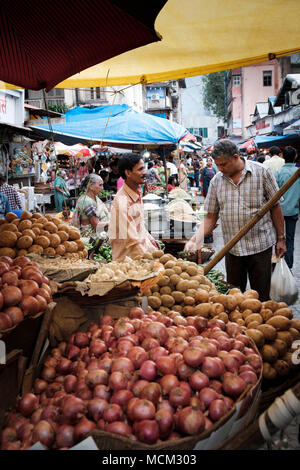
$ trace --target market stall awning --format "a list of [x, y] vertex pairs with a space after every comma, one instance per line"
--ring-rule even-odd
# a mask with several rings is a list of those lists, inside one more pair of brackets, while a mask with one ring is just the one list
[[284, 135], [291, 134], [299, 134], [300, 136], [300, 119], [298, 120], [297, 120], [293, 123], [288, 126], [282, 131]]
[[288, 134], [288, 135], [266, 136], [255, 136], [254, 141], [255, 139], [255, 145], [260, 148], [268, 148], [272, 146], [273, 145], [292, 145], [294, 141], [300, 142], [300, 134], [299, 136], [295, 134]]
[[[66, 114], [66, 122], [61, 124], [52, 124], [52, 131], [48, 124], [35, 126], [31, 126], [35, 131], [48, 138], [53, 133], [54, 139], [62, 142], [67, 145], [71, 145], [78, 142], [91, 144], [94, 143], [124, 145], [164, 145], [177, 143], [187, 132], [186, 128], [172, 121], [145, 113], [140, 113], [134, 110], [127, 105], [123, 105], [123, 111], [109, 117], [98, 117], [97, 113], [93, 110], [85, 110], [81, 116], [81, 120], [77, 120], [80, 113], [80, 108], [74, 121], [74, 116]], [[114, 111], [114, 106], [107, 106], [104, 108], [112, 108]], [[90, 115], [87, 111], [91, 111]], [[99, 112], [101, 115], [101, 108]]]
[[251, 150], [255, 150], [255, 143], [253, 138], [239, 145], [239, 150], [245, 150], [249, 151]]
[[0, 11], [0, 79], [4, 81], [24, 88], [37, 90], [44, 88], [48, 91], [60, 82], [80, 71], [127, 51], [140, 47], [160, 39], [154, 28], [154, 20], [167, 0], [157, 0], [150, 2], [140, 2], [136, 0], [78, 0], [74, 1], [66, 0], [1, 0]]
[[[253, 64], [300, 51], [300, 30], [299, 26], [300, 4], [299, 0], [270, 0], [263, 2], [259, 0], [246, 1], [226, 0], [184, 0], [168, 0], [157, 17], [154, 28], [162, 35], [162, 40], [124, 53], [103, 62], [77, 74], [70, 73], [71, 77], [59, 83], [59, 87], [65, 88], [107, 86], [142, 83], [150, 83], [189, 77]], [[105, 23], [96, 18], [97, 25], [95, 28], [91, 25], [92, 36], [95, 41], [102, 36], [102, 29]], [[124, 36], [123, 29], [118, 32], [118, 36], [123, 43], [133, 33], [127, 32]], [[49, 24], [55, 24], [53, 30], [56, 35], [58, 15], [53, 23], [47, 19], [46, 29], [49, 30]], [[11, 3], [14, 12], [19, 10], [13, 1], [9, 0], [4, 3]], [[26, 7], [31, 14], [32, 10], [26, 1]], [[143, 7], [147, 8], [147, 2], [140, 2]], [[109, 40], [103, 43], [110, 49]], [[94, 22], [92, 10], [89, 19]], [[44, 44], [44, 51], [51, 46]], [[73, 54], [66, 58], [69, 63]], [[75, 5], [83, 2], [70, 2]], [[58, 11], [63, 11], [63, 5]], [[46, 52], [45, 59], [49, 58]], [[61, 2], [62, 5], [69, 2]]]
[[54, 146], [55, 152], [58, 155], [67, 155], [71, 157], [83, 159], [83, 160], [86, 159], [91, 158], [95, 156], [95, 151], [92, 149], [88, 147], [81, 144], [77, 144], [70, 146], [64, 145], [63, 143], [59, 142], [54, 142]]

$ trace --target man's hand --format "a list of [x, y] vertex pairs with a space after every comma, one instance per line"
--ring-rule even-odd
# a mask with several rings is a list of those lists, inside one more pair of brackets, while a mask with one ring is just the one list
[[287, 251], [286, 246], [285, 240], [278, 240], [275, 246], [275, 251], [276, 257], [280, 258], [284, 256], [286, 252]]
[[197, 249], [196, 245], [196, 241], [195, 239], [193, 240], [194, 237], [192, 238], [185, 244], [184, 251], [196, 251]]
[[154, 246], [160, 250], [161, 250], [161, 246], [159, 242], [160, 241], [158, 241], [153, 238], [151, 241]]

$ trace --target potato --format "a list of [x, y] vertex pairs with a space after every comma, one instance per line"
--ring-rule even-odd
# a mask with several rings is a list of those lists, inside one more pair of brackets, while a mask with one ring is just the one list
[[42, 246], [37, 244], [33, 244], [28, 250], [29, 253], [38, 253], [42, 254], [43, 252], [43, 248]]
[[20, 217], [20, 220], [28, 220], [32, 218], [32, 214], [28, 211], [24, 210], [26, 211], [23, 211]]
[[245, 321], [242, 319], [238, 319], [237, 318], [236, 323], [241, 326], [245, 326]]
[[293, 317], [293, 313], [291, 309], [289, 308], [281, 308], [277, 310], [276, 310], [275, 314], [277, 315], [281, 315], [286, 317], [290, 319], [294, 318]]
[[264, 322], [267, 322], [270, 318], [274, 316], [274, 314], [272, 310], [267, 308], [262, 308], [260, 312], [260, 314], [262, 317]]
[[18, 249], [17, 256], [26, 256], [28, 252], [26, 249], [20, 249], [19, 251]]
[[242, 294], [241, 290], [238, 288], [233, 288], [229, 290], [228, 294], [233, 295], [238, 294]]
[[165, 269], [172, 269], [176, 264], [176, 262], [172, 260], [168, 260], [164, 265]]
[[287, 318], [284, 316], [279, 315], [275, 315], [266, 322], [266, 323], [271, 325], [274, 326], [277, 331], [283, 331], [288, 330], [291, 325], [291, 320]]
[[288, 304], [284, 302], [277, 302], [277, 310], [283, 308], [288, 308]]
[[185, 305], [189, 305], [193, 306], [195, 303], [195, 299], [193, 297], [187, 296], [184, 299], [184, 303]]
[[14, 247], [18, 240], [18, 236], [17, 236], [16, 232], [8, 231], [9, 230], [5, 230], [1, 232], [0, 233], [0, 247], [7, 247], [11, 248]]
[[220, 314], [220, 313], [225, 311], [224, 306], [220, 303], [213, 303], [211, 306], [211, 315], [214, 316]]
[[300, 333], [300, 320], [294, 319], [292, 319], [291, 322], [291, 327], [297, 329]]
[[269, 363], [268, 362], [264, 362], [263, 365], [262, 375], [264, 379], [269, 380], [274, 380], [277, 376], [277, 372], [273, 366]]
[[246, 290], [243, 294], [246, 299], [259, 299], [259, 295], [257, 291], [250, 289], [248, 290]]
[[160, 298], [159, 298], [155, 296], [152, 296], [148, 297], [148, 303], [150, 306], [151, 307], [156, 310], [160, 307], [162, 302], [161, 302]]
[[187, 272], [183, 272], [180, 274], [180, 278], [184, 280], [189, 280], [190, 278], [189, 274]]
[[234, 295], [228, 294], [226, 295], [225, 296], [225, 301], [224, 305], [227, 311], [231, 312], [232, 311], [236, 309], [238, 305], [238, 301]]
[[277, 331], [277, 339], [279, 339], [285, 342], [289, 348], [292, 345], [293, 339], [291, 334], [290, 331]]
[[179, 284], [176, 284], [176, 288], [178, 291], [185, 292], [188, 290], [189, 286], [188, 282], [185, 280], [181, 280], [177, 283]]
[[183, 307], [180, 305], [174, 305], [172, 308], [172, 310], [177, 312], [181, 314], [183, 311]]
[[[163, 275], [158, 281], [158, 285], [161, 287], [167, 286], [168, 285], [170, 281], [169, 277]], [[64, 242], [67, 243], [71, 243], [69, 242]]]
[[271, 325], [266, 324], [262, 324], [258, 326], [257, 329], [262, 332], [264, 336], [266, 341], [275, 341], [275, 340], [277, 337], [277, 332], [275, 328]]
[[180, 276], [177, 274], [173, 274], [175, 275], [170, 276], [170, 279], [169, 277], [171, 284], [173, 284], [174, 286], [178, 286], [177, 285], [181, 280]]
[[24, 231], [23, 229], [22, 235], [29, 236], [34, 240], [36, 237], [36, 233], [31, 229], [25, 229]]
[[44, 249], [43, 254], [47, 255], [48, 256], [55, 256], [56, 254], [56, 250], [52, 247], [51, 246], [49, 247]]
[[[11, 223], [14, 219], [18, 219], [18, 217], [15, 213], [11, 212], [8, 212], [7, 214], [6, 212], [5, 219], [8, 223]], [[5, 223], [4, 221], [3, 223]]]
[[175, 302], [179, 304], [183, 302], [185, 297], [185, 294], [183, 292], [177, 291], [173, 291], [171, 295], [172, 295], [172, 296], [175, 300]]
[[173, 270], [175, 274], [179, 274], [178, 275], [182, 273], [182, 270], [180, 266], [176, 265], [171, 269]]
[[217, 319], [224, 321], [224, 323], [228, 323], [229, 319], [228, 314], [224, 312], [221, 312], [221, 313], [215, 316], [214, 318]]
[[288, 363], [285, 361], [281, 359], [278, 359], [273, 365], [274, 368], [279, 376], [284, 376], [288, 375], [290, 371], [290, 367]]
[[193, 316], [195, 315], [195, 311], [193, 306], [188, 305], [183, 307], [183, 314], [186, 316]]
[[160, 299], [161, 297], [160, 292], [153, 292], [153, 294], [152, 295]]
[[30, 236], [24, 235], [19, 238], [17, 242], [17, 247], [20, 249], [27, 249], [32, 246], [33, 242], [33, 240]]
[[168, 276], [170, 279], [170, 275], [171, 276], [175, 274], [175, 271], [174, 270], [169, 268], [170, 269], [166, 269], [164, 272], [164, 275]]
[[198, 273], [198, 268], [195, 266], [191, 266], [193, 265], [189, 266], [188, 266], [186, 270], [187, 273], [191, 276], [196, 276]]
[[4, 223], [0, 225], [0, 232], [5, 231], [10, 231], [15, 232], [19, 231], [17, 225], [13, 223]]
[[27, 230], [31, 230], [35, 235], [35, 236], [39, 235], [41, 230], [39, 230], [41, 229], [33, 225], [31, 229], [25, 229]]
[[161, 306], [158, 311], [165, 315], [167, 315], [169, 312], [169, 308], [162, 306]]
[[27, 229], [31, 229], [33, 225], [31, 221], [32, 220], [26, 219], [25, 220], [21, 220], [18, 225], [18, 230], [22, 232], [23, 232], [23, 230]]
[[216, 295], [210, 297], [211, 302], [216, 303], [221, 303], [225, 308], [226, 299], [226, 295], [224, 294], [220, 294]]
[[245, 299], [246, 298], [242, 295], [244, 294], [237, 293], [235, 294], [233, 294], [237, 302], [237, 306], [240, 307], [242, 303]]
[[42, 217], [42, 215], [41, 214], [36, 212], [37, 213], [33, 213], [32, 215], [32, 219], [38, 219]]
[[252, 322], [257, 322], [258, 324], [262, 324], [263, 322], [263, 321], [262, 317], [258, 314], [252, 313], [254, 314], [248, 315], [245, 319], [246, 326]]
[[164, 254], [165, 253], [161, 250], [157, 250], [152, 253], [153, 258], [159, 258], [163, 256]]
[[160, 290], [159, 286], [158, 285], [154, 285], [151, 289], [152, 292], [159, 292]]
[[56, 254], [60, 256], [64, 256], [65, 252], [66, 252], [65, 248], [61, 243], [55, 250]]
[[[211, 304], [209, 303], [202, 303], [197, 305], [194, 308], [194, 314], [198, 316], [202, 316], [208, 319], [211, 313]], [[218, 312], [221, 313], [223, 312]]]
[[209, 295], [207, 291], [203, 289], [198, 289], [196, 293], [195, 298], [196, 303], [207, 303], [209, 299]]
[[240, 306], [242, 311], [248, 309], [252, 310], [253, 313], [256, 313], [260, 311], [262, 305], [260, 301], [256, 299], [250, 298], [246, 298], [241, 304]]
[[195, 299], [197, 291], [196, 289], [190, 288], [186, 291], [185, 295], [186, 293], [186, 296], [194, 297], [192, 298]]
[[0, 256], [7, 256], [11, 258], [15, 258], [16, 256], [16, 250], [12, 248], [7, 247], [4, 247], [0, 248]]
[[292, 338], [292, 341], [300, 339], [300, 333], [297, 329], [293, 328], [290, 328], [288, 331]]
[[166, 263], [173, 258], [172, 255], [168, 254], [164, 254], [160, 259], [160, 263], [164, 264]]
[[[252, 321], [246, 325], [247, 327], [248, 328], [256, 329], [260, 324], [258, 321]], [[246, 323], [246, 322], [244, 319], [245, 325]]]
[[293, 352], [289, 351], [281, 358], [286, 362], [287, 362], [291, 369], [297, 368], [298, 366], [299, 365], [295, 364], [294, 359]]
[[80, 238], [80, 234], [79, 230], [76, 229], [76, 228], [72, 228], [68, 230], [69, 236], [69, 240], [73, 241], [81, 239]]
[[246, 330], [246, 335], [252, 339], [255, 343], [260, 350], [264, 345], [265, 341], [265, 338], [262, 332], [257, 329], [253, 329], [251, 328]]
[[45, 222], [44, 229], [51, 233], [56, 233], [58, 231], [58, 227], [52, 222], [48, 222], [48, 220], [46, 224]]
[[49, 237], [50, 243], [50, 247], [56, 248], [61, 244], [61, 240], [59, 236], [56, 234], [50, 234]]
[[40, 236], [36, 237], [35, 244], [38, 245], [39, 245], [44, 248], [48, 248], [50, 245], [50, 239], [43, 235], [38, 235]]
[[160, 294], [165, 295], [163, 294], [168, 294], [170, 295], [172, 291], [170, 287], [169, 286], [165, 286], [160, 289]]
[[[209, 293], [211, 292], [211, 290], [210, 286], [202, 284], [200, 284], [199, 287], [199, 289], [204, 290]], [[213, 292], [211, 295], [215, 295]]]
[[236, 310], [233, 311], [229, 313], [229, 317], [230, 321], [235, 322], [239, 319], [243, 319], [242, 313], [240, 311]]
[[171, 295], [163, 294], [165, 295], [161, 295], [161, 301], [163, 306], [170, 308], [175, 304], [175, 300]]
[[245, 309], [245, 310], [241, 312], [242, 316], [242, 317], [245, 321], [247, 317], [251, 315], [253, 315], [253, 314], [252, 310], [248, 309]]
[[[278, 352], [276, 348], [268, 344], [264, 344], [261, 350], [261, 352], [263, 360], [264, 361], [271, 363], [274, 363], [278, 358]], [[246, 331], [247, 335], [249, 330]]]
[[285, 341], [284, 341], [280, 339], [277, 339], [271, 343], [269, 344], [274, 347], [278, 352], [279, 357], [281, 357], [285, 355], [287, 353], [288, 347]]
[[52, 217], [52, 221], [58, 228], [61, 224], [61, 221], [57, 218], [56, 217]]
[[190, 279], [189, 282], [190, 289], [195, 289], [196, 291], [199, 287], [199, 281], [193, 280]]
[[66, 231], [62, 231], [60, 230], [56, 232], [57, 234], [60, 238], [62, 243], [68, 240], [69, 239], [69, 235]]
[[262, 303], [262, 308], [269, 309], [273, 312], [275, 312], [275, 311], [278, 307], [278, 306], [277, 302], [269, 300], [270, 301], [266, 301]]

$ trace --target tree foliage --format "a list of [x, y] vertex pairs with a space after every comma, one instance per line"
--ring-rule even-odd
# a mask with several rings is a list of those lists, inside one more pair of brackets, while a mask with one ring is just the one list
[[52, 111], [54, 111], [59, 113], [64, 114], [69, 110], [69, 107], [67, 105], [63, 104], [54, 104], [52, 105], [48, 105], [48, 109]]
[[221, 119], [226, 120], [225, 97], [225, 71], [205, 75], [202, 77], [203, 89], [203, 103], [206, 109], [210, 110], [217, 118]]

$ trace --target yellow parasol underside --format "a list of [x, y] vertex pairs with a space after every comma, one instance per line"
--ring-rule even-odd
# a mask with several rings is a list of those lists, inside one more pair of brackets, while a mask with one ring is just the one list
[[[116, 86], [143, 83], [152, 83], [167, 80], [172, 80], [240, 67], [295, 53], [300, 51], [300, 30], [299, 26], [300, 8], [300, 0], [250, 0], [169, 0], [157, 17], [155, 28], [162, 36], [162, 41], [150, 44], [125, 53], [85, 70], [65, 80], [56, 86], [60, 88], [78, 88], [104, 86]], [[1, 82], [0, 87], [9, 86]]]

